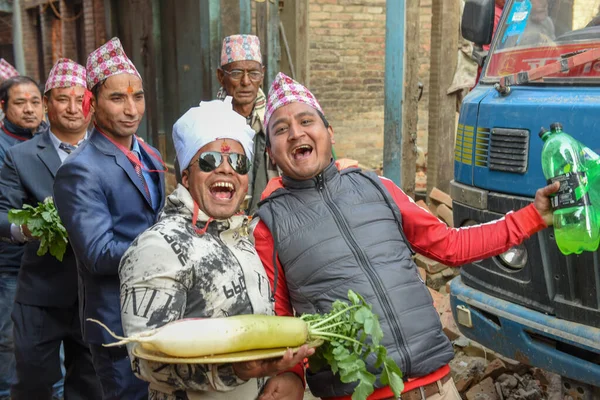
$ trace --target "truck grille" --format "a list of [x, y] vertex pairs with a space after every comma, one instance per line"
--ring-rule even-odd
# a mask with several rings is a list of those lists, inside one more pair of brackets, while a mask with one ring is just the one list
[[466, 126], [462, 124], [458, 124], [455, 147], [455, 161], [461, 163], [468, 165], [472, 165], [473, 149], [473, 136], [474, 126]]
[[475, 165], [481, 167], [488, 167], [488, 159], [490, 136], [490, 129], [478, 127], [477, 130], [476, 138], [475, 161]]
[[489, 169], [514, 173], [523, 173], [527, 172], [529, 141], [529, 130], [517, 129], [494, 128], [491, 132], [489, 154]]

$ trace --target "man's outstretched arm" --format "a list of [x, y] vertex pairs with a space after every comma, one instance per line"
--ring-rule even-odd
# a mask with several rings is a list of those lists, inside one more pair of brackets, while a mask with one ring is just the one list
[[402, 223], [407, 239], [416, 252], [447, 265], [458, 266], [497, 255], [522, 242], [534, 234], [552, 224], [552, 211], [549, 196], [558, 190], [557, 185], [550, 185], [538, 190], [533, 203], [517, 211], [507, 213], [503, 218], [487, 223], [473, 226], [458, 228], [450, 228], [436, 217], [420, 207], [408, 196], [390, 180], [382, 178], [383, 183], [400, 209], [403, 219]]

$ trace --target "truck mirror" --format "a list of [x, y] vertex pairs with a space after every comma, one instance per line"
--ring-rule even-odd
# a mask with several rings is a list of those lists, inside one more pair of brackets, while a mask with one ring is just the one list
[[461, 25], [461, 33], [464, 38], [479, 46], [488, 45], [491, 43], [493, 32], [495, 8], [495, 0], [466, 0], [463, 13]]

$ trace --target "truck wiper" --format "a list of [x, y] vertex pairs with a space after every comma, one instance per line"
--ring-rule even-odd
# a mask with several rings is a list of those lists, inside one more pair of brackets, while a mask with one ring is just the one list
[[510, 91], [510, 86], [520, 85], [539, 80], [543, 80], [546, 77], [562, 72], [568, 72], [569, 70], [593, 61], [600, 58], [600, 48], [593, 48], [591, 49], [584, 49], [577, 51], [563, 54], [560, 59], [548, 64], [529, 70], [501, 77], [499, 82], [494, 85], [495, 89], [502, 95], [507, 95]]

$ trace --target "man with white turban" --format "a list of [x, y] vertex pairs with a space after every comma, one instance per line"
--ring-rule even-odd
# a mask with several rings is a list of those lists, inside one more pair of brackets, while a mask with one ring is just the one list
[[[178, 319], [224, 317], [242, 314], [256, 314], [273, 315], [273, 299], [267, 276], [250, 240], [247, 216], [237, 212], [248, 190], [248, 174], [252, 153], [254, 132], [246, 123], [245, 119], [233, 110], [230, 96], [223, 101], [203, 102], [185, 113], [173, 126], [173, 137], [183, 181], [167, 198], [157, 223], [139, 236], [124, 255], [119, 268], [121, 287], [121, 313], [124, 332], [126, 336], [157, 328]], [[230, 364], [168, 364], [143, 360], [134, 356], [132, 344], [129, 349], [133, 369], [138, 377], [150, 383], [150, 399], [254, 399], [263, 391], [259, 399], [302, 399], [304, 394], [302, 360], [314, 351], [304, 346], [295, 356], [290, 350], [280, 359], [268, 361], [252, 361]], [[140, 313], [138, 301], [143, 298], [151, 298]], [[267, 383], [263, 377], [275, 375]]]

